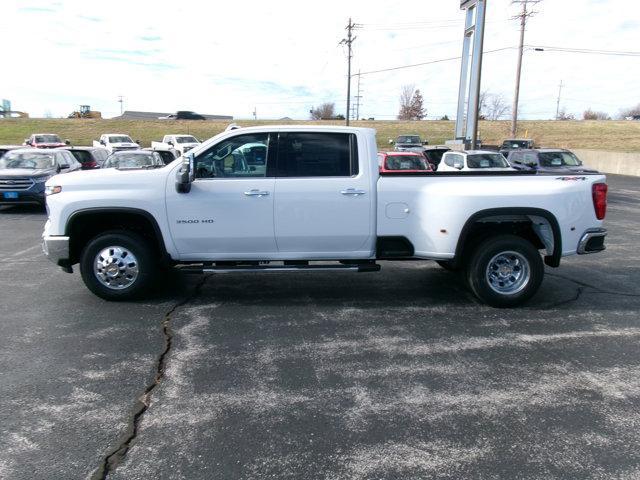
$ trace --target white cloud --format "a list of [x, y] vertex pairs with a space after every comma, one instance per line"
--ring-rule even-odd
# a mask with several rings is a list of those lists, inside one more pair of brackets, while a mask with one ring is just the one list
[[[460, 54], [463, 16], [456, 0], [406, 0], [400, 4], [358, 0], [346, 3], [333, 0], [312, 3], [289, 0], [266, 2], [128, 1], [3, 1], [0, 10], [3, 26], [3, 78], [0, 96], [11, 99], [15, 108], [40, 116], [47, 110], [60, 117], [86, 102], [107, 116], [118, 114], [117, 95], [125, 95], [125, 108], [167, 112], [184, 109], [249, 118], [255, 106], [260, 118], [307, 118], [308, 108], [324, 101], [335, 101], [338, 111], [345, 112], [346, 56], [339, 43], [349, 16], [363, 25], [354, 44], [354, 73], [456, 56]], [[558, 81], [566, 83], [564, 93], [566, 110], [578, 113], [590, 106], [614, 114], [619, 108], [640, 102], [637, 59], [633, 57], [615, 57], [531, 51], [525, 52], [521, 111], [528, 117], [549, 118], [554, 115]], [[530, 20], [526, 44], [602, 49], [633, 50], [637, 44], [640, 15], [623, 0], [577, 0], [573, 1], [545, 0], [535, 8], [540, 12]], [[454, 114], [459, 72], [459, 60], [373, 75], [362, 75], [362, 116], [384, 119], [395, 116], [400, 86], [411, 82], [423, 91], [430, 115]], [[485, 50], [518, 45], [518, 23], [508, 19], [517, 12], [508, 0], [489, 0]], [[517, 51], [509, 50], [484, 56], [483, 88], [512, 97]], [[421, 21], [419, 28], [409, 24]]]

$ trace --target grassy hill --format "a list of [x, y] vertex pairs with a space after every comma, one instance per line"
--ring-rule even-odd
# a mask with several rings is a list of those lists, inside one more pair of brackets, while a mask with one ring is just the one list
[[[228, 125], [229, 121], [181, 121], [96, 119], [1, 119], [0, 124], [0, 144], [19, 144], [32, 133], [55, 133], [77, 145], [89, 145], [103, 133], [127, 133], [135, 140], [140, 140], [144, 146], [149, 146], [152, 140], [161, 140], [164, 134], [177, 133], [190, 133], [201, 139], [206, 139], [222, 131]], [[534, 138], [539, 145], [553, 147], [576, 148], [615, 151], [640, 152], [640, 122], [626, 121], [524, 121], [519, 123], [519, 137]], [[378, 146], [383, 149], [388, 147], [388, 139], [401, 134], [419, 134], [433, 144], [441, 143], [453, 137], [454, 123], [449, 121], [425, 121], [415, 122], [393, 121], [357, 121], [351, 123], [355, 126], [368, 127], [377, 129]], [[510, 121], [481, 121], [480, 126], [480, 135], [485, 144], [497, 144], [509, 136]], [[343, 125], [344, 121], [267, 121], [237, 120], [241, 126], [288, 124], [300, 124]]]

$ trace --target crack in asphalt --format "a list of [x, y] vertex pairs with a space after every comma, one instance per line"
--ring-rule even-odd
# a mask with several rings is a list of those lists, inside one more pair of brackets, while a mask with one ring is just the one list
[[171, 330], [172, 315], [181, 307], [194, 300], [200, 293], [209, 276], [204, 276], [194, 288], [192, 293], [172, 306], [165, 314], [161, 324], [164, 341], [164, 348], [155, 362], [155, 374], [153, 379], [145, 388], [142, 394], [138, 397], [126, 430], [118, 444], [110, 453], [105, 456], [100, 467], [91, 475], [91, 480], [106, 480], [108, 476], [125, 458], [131, 446], [132, 442], [136, 439], [143, 416], [149, 407], [153, 392], [159, 385], [164, 377], [168, 356], [171, 351], [173, 340], [173, 334]]
[[640, 294], [638, 294], [627, 292], [616, 292], [599, 288], [599, 287], [559, 274], [546, 272], [545, 274], [548, 276], [566, 280], [578, 285], [575, 295], [571, 298], [544, 306], [543, 309], [550, 309], [572, 303], [580, 299], [585, 290], [589, 290], [593, 292], [591, 293], [628, 297], [640, 298]]

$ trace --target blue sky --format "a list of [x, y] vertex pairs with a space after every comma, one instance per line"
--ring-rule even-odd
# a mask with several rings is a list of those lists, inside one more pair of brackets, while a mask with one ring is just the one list
[[[168, 112], [185, 109], [249, 119], [255, 107], [259, 118], [308, 118], [308, 109], [325, 101], [335, 102], [338, 111], [343, 113], [346, 94], [346, 59], [343, 47], [338, 46], [349, 16], [364, 26], [355, 33], [353, 71], [368, 71], [458, 56], [461, 50], [463, 17], [458, 0], [406, 0], [400, 3], [357, 0], [343, 3], [333, 0], [311, 3], [297, 1], [245, 2], [152, 1], [6, 0], [0, 3], [0, 16], [3, 20], [3, 64], [11, 66], [0, 81], [0, 97], [12, 100], [14, 108], [35, 115], [65, 116], [80, 104], [89, 104], [107, 117], [119, 114], [118, 95], [124, 95], [126, 109]], [[524, 118], [553, 118], [559, 82], [564, 82], [562, 107], [578, 115], [588, 107], [615, 115], [619, 109], [640, 103], [639, 58], [527, 51], [524, 57], [520, 112]], [[526, 44], [613, 50], [639, 50], [640, 14], [624, 0], [544, 0], [535, 8], [539, 13], [530, 20]], [[414, 84], [423, 92], [430, 118], [455, 114], [460, 60], [361, 76], [362, 116], [388, 120], [397, 114], [401, 85]], [[518, 10], [509, 0], [489, 0], [485, 51], [518, 45], [518, 23], [510, 19]], [[483, 89], [503, 96], [511, 103], [515, 74], [516, 50], [511, 49], [484, 55]]]

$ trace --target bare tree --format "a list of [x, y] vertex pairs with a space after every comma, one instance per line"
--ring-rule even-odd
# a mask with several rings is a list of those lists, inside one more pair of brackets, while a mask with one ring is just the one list
[[400, 102], [400, 108], [398, 116], [399, 120], [412, 120], [412, 105], [415, 89], [415, 85], [411, 84], [408, 84], [401, 87]]
[[583, 119], [586, 120], [611, 120], [611, 117], [605, 112], [598, 111], [594, 111], [590, 108], [587, 109], [587, 110], [583, 112]]
[[502, 94], [494, 94], [487, 90], [485, 90], [480, 93], [479, 100], [479, 120], [498, 120], [508, 114], [510, 110], [508, 103]]
[[480, 92], [479, 99], [479, 110], [478, 117], [479, 115], [479, 120], [485, 120], [487, 117], [487, 100], [488, 98], [491, 94], [486, 90]]
[[331, 102], [322, 103], [318, 108], [314, 108], [310, 111], [311, 119], [316, 120], [324, 120], [331, 119], [335, 118], [335, 104]]
[[487, 98], [486, 114], [486, 118], [490, 120], [498, 120], [506, 115], [510, 112], [510, 109], [507, 102], [502, 94], [492, 94]]
[[419, 89], [417, 89], [414, 94], [412, 100], [411, 107], [411, 111], [412, 119], [417, 120], [422, 120], [426, 117], [427, 113], [424, 107], [424, 101], [421, 93]]
[[427, 114], [424, 108], [424, 101], [420, 90], [415, 88], [415, 85], [406, 85], [401, 88], [400, 103], [400, 108], [398, 116], [398, 120], [421, 120], [425, 118]]

